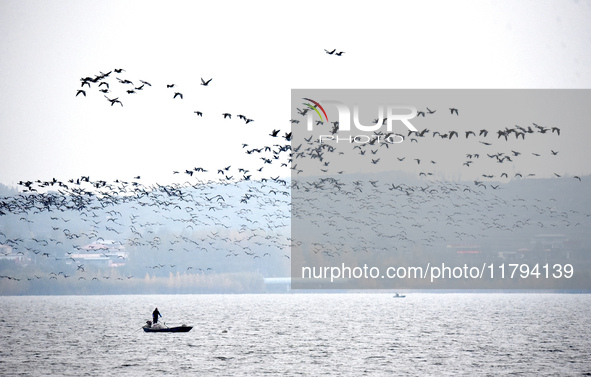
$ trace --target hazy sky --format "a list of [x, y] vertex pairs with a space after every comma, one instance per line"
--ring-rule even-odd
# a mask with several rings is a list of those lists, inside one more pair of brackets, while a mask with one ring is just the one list
[[[231, 164], [248, 164], [241, 144], [264, 145], [271, 129], [289, 130], [291, 88], [591, 88], [591, 1], [415, 1], [411, 2], [365, 1], [355, 6], [335, 1], [251, 2], [13, 1], [1, 0], [0, 5], [0, 88], [0, 183], [14, 185], [20, 180], [65, 179], [88, 175], [95, 179], [129, 179], [137, 174], [150, 181], [164, 182], [173, 179], [172, 171], [198, 166], [214, 169]], [[124, 106], [110, 106], [95, 84], [86, 97], [76, 96], [82, 78], [117, 68], [126, 69], [120, 74], [111, 73], [110, 83], [117, 77], [139, 83], [140, 78], [153, 86], [135, 95], [120, 94]], [[328, 56], [324, 49], [345, 51], [342, 57]], [[239, 113], [255, 121], [247, 124], [235, 118]], [[171, 98], [176, 90], [184, 94], [184, 100]], [[207, 87], [200, 85], [201, 79], [214, 78]], [[233, 114], [232, 120], [223, 120], [224, 111]], [[175, 83], [175, 89], [167, 89], [165, 85]], [[202, 119], [194, 111], [203, 111]]]

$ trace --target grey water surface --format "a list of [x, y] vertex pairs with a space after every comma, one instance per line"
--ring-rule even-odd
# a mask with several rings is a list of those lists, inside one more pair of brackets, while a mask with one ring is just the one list
[[[177, 295], [81, 296], [4, 296], [0, 308], [0, 376], [136, 376], [157, 375], [286, 376], [475, 375], [591, 375], [591, 348], [589, 318], [591, 295], [582, 294], [410, 293], [404, 298], [393, 298], [393, 294], [358, 294]], [[196, 326], [188, 333], [145, 333], [140, 329], [156, 306], [162, 314], [161, 321], [170, 326], [183, 324]]]

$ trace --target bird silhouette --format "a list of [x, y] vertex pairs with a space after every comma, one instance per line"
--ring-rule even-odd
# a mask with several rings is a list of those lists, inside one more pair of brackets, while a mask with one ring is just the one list
[[104, 97], [109, 101], [110, 101], [112, 107], [115, 103], [119, 103], [122, 107], [123, 106], [122, 102], [118, 99], [118, 97], [114, 99], [110, 99], [105, 95]]
[[212, 78], [206, 81], [205, 82], [203, 78], [201, 78], [201, 85], [205, 86], [209, 86], [208, 85], [212, 80]]

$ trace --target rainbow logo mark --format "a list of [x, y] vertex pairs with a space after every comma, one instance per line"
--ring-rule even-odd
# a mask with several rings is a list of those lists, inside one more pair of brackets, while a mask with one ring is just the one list
[[318, 115], [322, 121], [324, 121], [319, 111], [318, 110], [319, 107], [320, 109], [324, 115], [327, 122], [328, 122], [328, 118], [325, 111], [321, 105], [317, 102], [308, 98], [303, 98], [303, 99], [311, 102], [316, 106], [313, 106], [307, 103], [303, 104], [314, 110]]

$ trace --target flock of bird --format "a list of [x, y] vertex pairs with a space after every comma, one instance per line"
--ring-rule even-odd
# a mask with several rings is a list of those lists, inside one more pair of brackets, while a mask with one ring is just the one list
[[[480, 186], [444, 180], [439, 180], [426, 183], [407, 178], [407, 183], [397, 183], [379, 178], [368, 180], [327, 177], [316, 180], [303, 180], [295, 183], [292, 192], [292, 235], [297, 247], [308, 246], [308, 252], [318, 253], [331, 257], [352, 253], [383, 252], [392, 255], [410, 254], [418, 249], [442, 252], [448, 243], [489, 244], [492, 248], [499, 247], [498, 251], [517, 250], [516, 244], [528, 248], [530, 237], [542, 233], [561, 233], [567, 231], [583, 238], [591, 220], [591, 208], [571, 204], [572, 197], [555, 190], [552, 183], [545, 182], [547, 191], [534, 188], [525, 181], [512, 182], [504, 189], [493, 193]], [[309, 244], [302, 246], [302, 242], [307, 240]]]
[[[196, 181], [179, 184], [144, 186], [139, 179], [115, 182], [95, 181], [86, 176], [64, 182], [55, 179], [41, 182], [21, 182], [22, 186], [28, 188], [26, 192], [1, 198], [0, 205], [3, 220], [12, 225], [12, 233], [5, 229], [0, 232], [0, 244], [11, 248], [4, 255], [24, 256], [35, 262], [32, 274], [20, 276], [4, 275], [6, 279], [17, 281], [72, 278], [95, 283], [111, 278], [127, 281], [136, 277], [143, 278], [147, 271], [156, 276], [166, 276], [170, 273], [223, 273], [229, 271], [224, 258], [237, 258], [244, 267], [259, 259], [268, 264], [285, 263], [289, 241], [289, 189], [281, 179], [253, 182], [243, 181], [231, 183]], [[113, 269], [93, 267], [86, 257], [91, 254], [113, 259], [126, 266], [116, 269], [127, 273], [123, 276], [111, 276]], [[269, 207], [275, 208], [272, 217], [266, 212]]]
[[[524, 157], [531, 156], [540, 158], [539, 163], [543, 163], [543, 157], [559, 158], [559, 151], [551, 149], [525, 153], [514, 149], [512, 141], [518, 141], [524, 143], [527, 135], [528, 141], [533, 138], [532, 144], [545, 144], [539, 137], [560, 137], [560, 127], [544, 127], [534, 123], [526, 127], [517, 126], [493, 131], [482, 128], [474, 130], [433, 130], [426, 128], [419, 131], [409, 131], [403, 134], [391, 132], [375, 131], [370, 135], [352, 142], [334, 142], [340, 133], [338, 120], [327, 124], [319, 119], [315, 123], [316, 128], [313, 133], [309, 133], [300, 125], [311, 109], [297, 109], [290, 121], [296, 131], [297, 139], [293, 140], [293, 168], [295, 177], [306, 170], [307, 173], [336, 175], [348, 173], [347, 167], [354, 166], [362, 167], [365, 163], [373, 165], [388, 163], [390, 169], [408, 169], [404, 164], [414, 164], [418, 175], [426, 177], [437, 177], [439, 162], [436, 157], [428, 158], [430, 152], [444, 152], [443, 159], [448, 162], [451, 157], [455, 158], [454, 166], [447, 164], [442, 170], [459, 168], [466, 172], [474, 171], [475, 166], [482, 166], [479, 180], [474, 180], [478, 186], [483, 181], [536, 177], [536, 172], [526, 171], [539, 164]], [[428, 108], [418, 111], [418, 120], [434, 115], [438, 110]], [[457, 144], [461, 143], [462, 149], [473, 148], [469, 153], [457, 154]], [[448, 114], [459, 117], [458, 108], [450, 108]], [[414, 147], [415, 154], [409, 149], [415, 145], [427, 144], [422, 148]], [[393, 138], [403, 141], [404, 146], [392, 142]], [[563, 172], [554, 172], [555, 177], [563, 177]], [[507, 170], [494, 173], [483, 171], [490, 168], [492, 171]], [[581, 181], [581, 177], [573, 174], [572, 178]], [[380, 120], [374, 119], [372, 124], [377, 124]], [[324, 135], [324, 140], [320, 140], [319, 135]], [[495, 190], [498, 185], [489, 185]], [[298, 164], [299, 159], [307, 162]], [[337, 162], [347, 161], [345, 165]], [[333, 139], [326, 138], [334, 135]]]
[[[137, 95], [141, 92], [152, 88], [153, 86], [150, 82], [140, 79], [131, 80], [127, 78], [120, 78], [126, 70], [119, 68], [108, 71], [105, 73], [101, 71], [93, 76], [87, 76], [80, 78], [81, 86], [76, 92], [76, 97], [80, 96], [87, 97], [87, 91], [94, 88], [103, 95], [110, 104], [110, 106], [119, 105], [123, 108], [123, 96]], [[174, 100], [183, 100], [184, 96], [183, 92], [179, 91], [178, 86], [175, 82], [171, 84], [166, 84], [166, 90], [172, 90], [171, 98]], [[254, 120], [242, 114], [237, 114], [238, 119], [244, 120], [246, 124], [254, 122]], [[200, 78], [200, 85], [205, 87], [209, 86], [213, 78], [206, 79]], [[203, 111], [195, 109], [194, 113], [199, 117], [203, 117]], [[231, 119], [231, 113], [222, 113], [223, 119]], [[164, 87], [164, 83], [160, 86]], [[118, 76], [111, 76], [114, 74]]]
[[[261, 138], [261, 145], [241, 144], [246, 158], [238, 163], [219, 167], [183, 167], [172, 171], [172, 175], [182, 176], [179, 183], [163, 185], [143, 185], [141, 175], [111, 182], [84, 176], [67, 179], [25, 180], [18, 182], [20, 193], [0, 198], [0, 221], [4, 224], [14, 224], [12, 234], [7, 227], [0, 227], [0, 243], [4, 257], [13, 256], [34, 262], [33, 273], [18, 275], [5, 274], [0, 277], [10, 281], [77, 280], [93, 283], [109, 280], [133, 281], [147, 273], [158, 276], [167, 276], [171, 273], [192, 274], [232, 273], [238, 265], [271, 274], [280, 269], [285, 276], [289, 262], [289, 179], [266, 173], [265, 166], [280, 165], [287, 174], [290, 151], [289, 136], [281, 136], [278, 129], [266, 144]], [[81, 86], [76, 95], [86, 97], [93, 88], [106, 97], [110, 104], [123, 106], [124, 95], [133, 95], [153, 87], [153, 83], [143, 80], [132, 80], [124, 75], [125, 69], [116, 69], [80, 78]], [[93, 253], [116, 261], [123, 266], [116, 269], [97, 268], [86, 256]], [[172, 90], [171, 100], [185, 99], [175, 84], [166, 84], [166, 90]], [[239, 113], [236, 118], [248, 124], [255, 120]], [[214, 80], [201, 78], [201, 85], [207, 87]], [[232, 113], [219, 114], [224, 119], [232, 119]], [[227, 259], [239, 259], [229, 267]], [[122, 275], [116, 277], [109, 274], [114, 271]], [[200, 117], [202, 112], [194, 111]]]
[[[449, 242], [493, 242], [498, 234], [510, 239], [544, 230], [587, 229], [591, 213], [556, 196], [527, 197], [526, 190], [513, 186], [535, 174], [519, 168], [524, 153], [507, 146], [511, 140], [520, 142], [541, 137], [560, 137], [561, 128], [535, 125], [494, 130], [424, 129], [399, 135], [407, 148], [422, 144], [463, 143], [474, 149], [454, 162], [461, 169], [478, 170], [480, 177], [469, 184], [447, 179], [437, 172], [439, 161], [427, 157], [402, 155], [403, 149], [385, 140], [394, 133], [374, 132], [367, 142], [335, 143], [320, 141], [318, 134], [339, 135], [339, 124], [317, 121], [315, 133], [307, 133], [301, 123], [309, 110], [295, 108], [293, 112], [290, 131], [275, 128], [259, 136], [260, 144], [242, 143], [245, 160], [226, 166], [179, 167], [171, 173], [183, 178], [177, 183], [144, 185], [140, 176], [111, 182], [86, 176], [67, 179], [25, 180], [18, 183], [20, 192], [0, 198], [0, 243], [3, 257], [19, 256], [30, 266], [0, 275], [0, 281], [41, 281], [67, 279], [94, 284], [111, 279], [132, 281], [147, 274], [161, 276], [172, 274], [212, 274], [247, 269], [269, 275], [286, 273], [294, 252], [333, 258], [371, 252], [395, 255], [412, 253], [419, 249], [441, 250]], [[123, 68], [82, 78], [76, 96], [87, 96], [89, 89], [96, 88], [111, 104], [123, 106], [123, 96], [136, 94], [153, 87], [149, 81], [125, 79]], [[401, 175], [379, 178], [363, 175], [364, 167], [388, 163], [390, 172], [409, 165], [421, 169], [416, 176]], [[121, 264], [116, 270], [94, 267], [84, 256], [98, 251], [106, 258], [112, 258]], [[560, 151], [540, 149], [531, 155], [536, 158], [558, 158]], [[444, 111], [427, 107], [417, 113], [418, 119], [433, 117]], [[173, 101], [185, 99], [175, 84], [166, 84]], [[278, 165], [284, 174], [273, 176], [266, 173], [265, 166]], [[491, 164], [508, 168], [500, 174], [485, 171]], [[445, 109], [446, 116], [461, 117], [459, 108]], [[350, 164], [361, 167], [361, 173], [347, 171]], [[207, 87], [213, 80], [201, 78], [201, 86]], [[244, 115], [237, 115], [247, 124], [254, 121]], [[231, 119], [232, 113], [219, 114], [225, 119]], [[335, 49], [326, 54], [341, 56]], [[573, 178], [585, 185], [579, 175]]]
[[[296, 107], [297, 99], [293, 99], [291, 124], [294, 128], [292, 142], [292, 251], [301, 256], [301, 265], [337, 265], [344, 260], [355, 266], [371, 260], [376, 267], [415, 261], [421, 253], [450, 256], [445, 245], [462, 244], [495, 256], [501, 251], [514, 251], [530, 247], [530, 239], [539, 234], [565, 234], [579, 240], [586, 239], [591, 216], [591, 208], [585, 205], [584, 192], [590, 188], [584, 177], [556, 171], [548, 178], [548, 166], [565, 166], [552, 162], [561, 156], [560, 151], [551, 147], [553, 141], [561, 136], [561, 127], [535, 124], [494, 129], [484, 128], [470, 129], [459, 123], [457, 128], [452, 127], [463, 114], [457, 106], [440, 109], [430, 106], [418, 112], [413, 124], [421, 125], [426, 122], [435, 126], [402, 133], [376, 131], [362, 135], [358, 140], [349, 138], [355, 133], [342, 133], [338, 121], [315, 120], [311, 133], [303, 125], [316, 106], [309, 104], [302, 109]], [[461, 176], [462, 180], [449, 179], [449, 170]], [[371, 170], [381, 164], [388, 164], [384, 169]], [[389, 141], [393, 137], [403, 142], [399, 144]], [[471, 181], [464, 178], [469, 174], [476, 178]]]
[[338, 56], [342, 56], [342, 54], [346, 53], [343, 51], [336, 52], [336, 49], [334, 49], [331, 51], [325, 49], [325, 52], [330, 55]]

